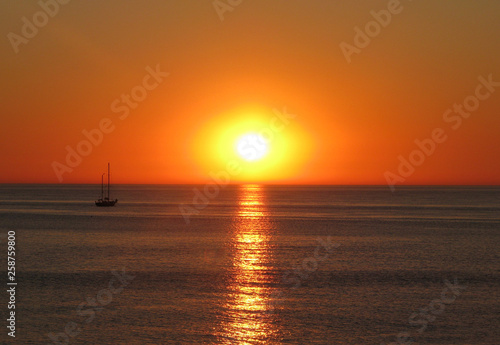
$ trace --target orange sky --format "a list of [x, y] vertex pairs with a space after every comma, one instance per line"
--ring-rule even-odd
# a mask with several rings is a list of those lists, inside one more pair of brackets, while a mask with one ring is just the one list
[[[41, 8], [36, 1], [0, 3], [2, 41], [0, 137], [1, 160], [0, 183], [97, 183], [110, 160], [115, 183], [205, 183], [234, 159], [241, 171], [231, 176], [231, 182], [251, 182], [309, 184], [387, 184], [388, 172], [400, 178], [398, 184], [499, 184], [500, 110], [500, 87], [483, 87], [481, 95], [489, 93], [455, 130], [456, 113], [445, 122], [444, 112], [474, 95], [482, 77], [500, 82], [500, 48], [498, 42], [500, 4], [492, 1], [400, 1], [400, 12], [391, 15], [391, 22], [373, 37], [368, 45], [346, 59], [339, 44], [355, 45], [355, 27], [363, 28], [374, 19], [371, 11], [387, 10], [389, 1], [246, 1], [219, 16], [211, 1], [141, 1], [75, 2], [62, 5], [38, 32], [21, 44], [13, 45], [11, 33], [22, 36], [24, 16], [30, 21]], [[294, 116], [269, 144], [269, 157], [251, 164], [233, 155], [234, 137], [249, 131], [268, 130], [274, 116], [285, 109]], [[400, 156], [408, 160], [417, 146], [414, 140], [431, 138], [434, 128], [441, 128], [447, 137], [407, 176], [400, 175]], [[66, 163], [67, 146], [75, 149], [85, 138], [81, 131], [96, 129], [105, 118], [112, 127], [82, 160], [72, 168]], [[122, 95], [134, 91], [144, 99], [131, 106], [121, 100]], [[149, 88], [143, 96], [140, 85]]]

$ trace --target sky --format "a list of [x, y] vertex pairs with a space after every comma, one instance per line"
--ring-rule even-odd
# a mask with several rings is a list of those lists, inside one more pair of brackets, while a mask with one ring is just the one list
[[[345, 184], [416, 185], [441, 184], [460, 185], [465, 184], [496, 185], [500, 184], [500, 47], [498, 43], [500, 3], [493, 1], [446, 0], [330, 1], [269, 0], [73, 1], [62, 0], [24, 1], [0, 2], [1, 64], [0, 183], [99, 183], [107, 162], [111, 162], [113, 182], [154, 184], [205, 183]], [[253, 154], [261, 152], [263, 157], [254, 160]]]

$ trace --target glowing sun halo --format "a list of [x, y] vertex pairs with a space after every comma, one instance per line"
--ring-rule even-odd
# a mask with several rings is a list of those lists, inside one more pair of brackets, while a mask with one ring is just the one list
[[250, 162], [257, 161], [261, 159], [266, 156], [269, 150], [269, 146], [267, 140], [261, 135], [257, 133], [247, 133], [237, 139], [236, 146], [236, 150], [240, 157]]
[[193, 133], [191, 150], [194, 162], [198, 163], [200, 176], [211, 176], [211, 180], [220, 176], [230, 176], [230, 181], [234, 183], [250, 183], [279, 182], [294, 178], [308, 170], [306, 162], [313, 157], [315, 143], [311, 135], [300, 124], [298, 120], [291, 121], [284, 115], [286, 111], [280, 112], [276, 110], [259, 106], [242, 106], [215, 117], [201, 126], [198, 131]]

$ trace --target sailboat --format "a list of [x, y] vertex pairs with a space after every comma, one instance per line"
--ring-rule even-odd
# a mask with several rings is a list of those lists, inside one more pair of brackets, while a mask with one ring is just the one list
[[101, 198], [96, 201], [95, 202], [96, 206], [103, 207], [109, 207], [113, 206], [117, 203], [118, 199], [112, 200], [110, 198], [110, 165], [108, 162], [108, 170], [107, 177], [108, 175], [107, 188], [107, 197], [104, 197], [104, 177], [105, 173], [102, 174], [101, 179]]

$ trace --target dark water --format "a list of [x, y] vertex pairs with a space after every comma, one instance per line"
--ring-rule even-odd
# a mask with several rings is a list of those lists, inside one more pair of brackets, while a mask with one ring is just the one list
[[[32, 344], [387, 344], [394, 342], [404, 344], [500, 344], [500, 187], [422, 187], [400, 188], [394, 194], [386, 187], [229, 186], [219, 191], [209, 190], [194, 206], [195, 188], [203, 194], [203, 186], [116, 186], [112, 192], [119, 201], [115, 208], [97, 208], [92, 203], [100, 194], [99, 186], [53, 185], [0, 185], [0, 250], [3, 284], [7, 284], [7, 231], [16, 230], [16, 264], [17, 274], [16, 339], [7, 337], [7, 320], [2, 323], [1, 343]], [[7, 295], [4, 291], [0, 311], [3, 320], [7, 318]], [[189, 213], [189, 225], [181, 214]]]

